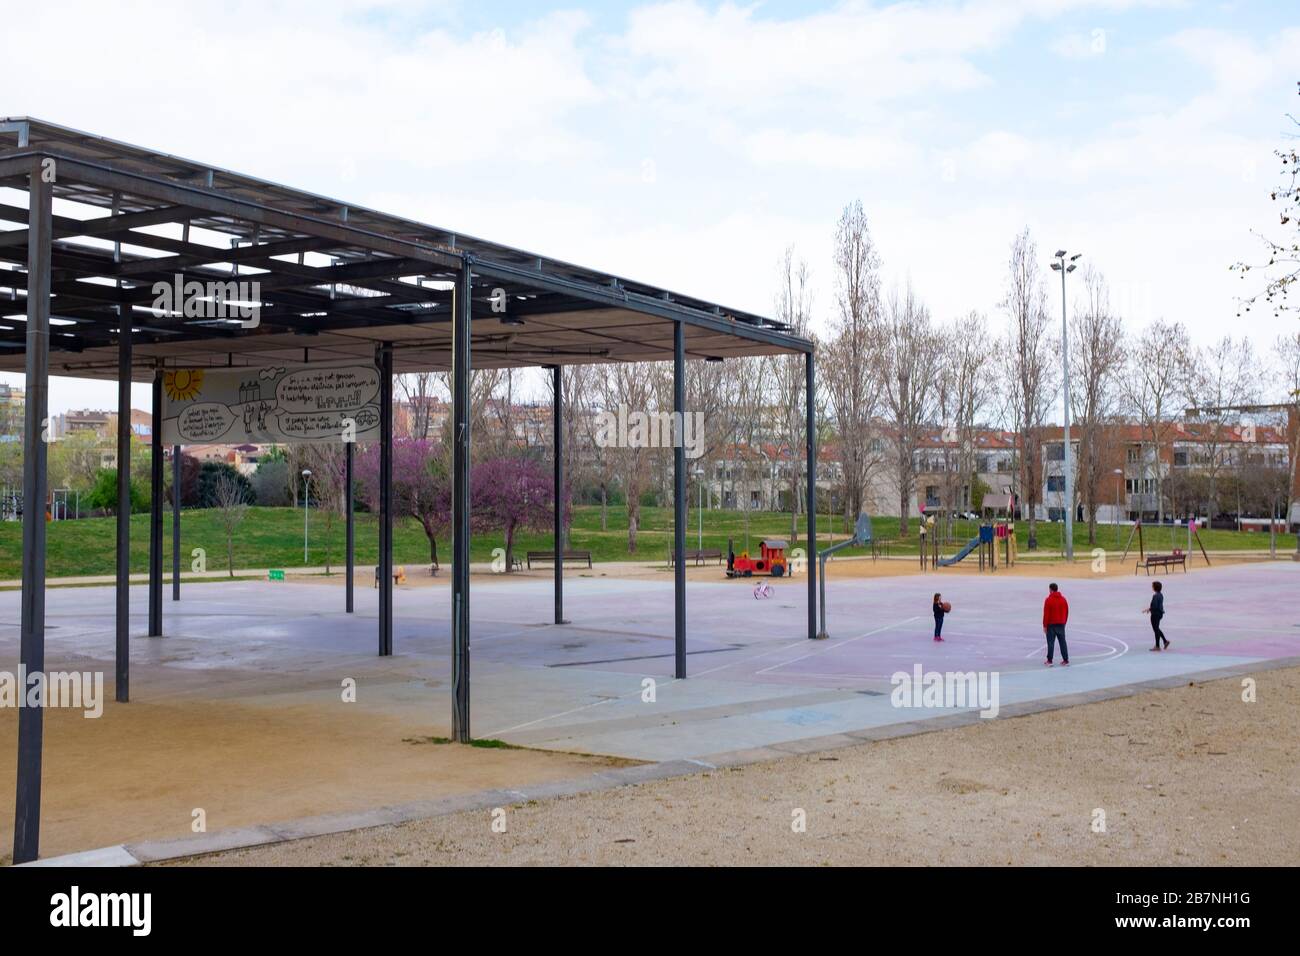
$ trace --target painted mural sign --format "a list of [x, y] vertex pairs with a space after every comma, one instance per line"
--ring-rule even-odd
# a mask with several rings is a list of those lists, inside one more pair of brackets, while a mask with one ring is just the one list
[[218, 444], [371, 441], [380, 438], [380, 371], [372, 364], [340, 363], [291, 366], [253, 366], [237, 369], [172, 369], [164, 372], [162, 440], [164, 444]]

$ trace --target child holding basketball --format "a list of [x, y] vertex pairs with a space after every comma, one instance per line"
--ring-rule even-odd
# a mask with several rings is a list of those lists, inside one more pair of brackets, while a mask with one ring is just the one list
[[942, 642], [943, 639], [941, 635], [945, 614], [951, 611], [951, 604], [943, 601], [940, 593], [936, 592], [933, 598], [933, 613], [935, 622], [934, 641]]

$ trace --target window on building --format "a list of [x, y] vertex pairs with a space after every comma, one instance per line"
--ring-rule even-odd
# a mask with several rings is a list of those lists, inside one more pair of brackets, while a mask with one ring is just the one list
[[1053, 443], [1046, 446], [1046, 460], [1051, 461], [1064, 461], [1064, 443]]
[[1052, 475], [1047, 477], [1047, 481], [1046, 485], [1049, 492], [1065, 492], [1065, 479], [1063, 475]]

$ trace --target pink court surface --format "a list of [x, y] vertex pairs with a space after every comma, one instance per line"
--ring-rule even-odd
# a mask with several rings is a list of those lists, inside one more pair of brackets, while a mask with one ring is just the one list
[[[755, 599], [752, 581], [692, 580], [688, 589], [688, 680], [673, 681], [672, 580], [575, 574], [565, 580], [565, 610], [571, 624], [554, 626], [549, 579], [475, 575], [472, 594], [472, 734], [535, 748], [611, 755], [641, 760], [697, 759], [740, 751], [790, 752], [942, 718], [973, 717], [977, 708], [897, 707], [891, 698], [891, 675], [920, 667], [927, 672], [997, 673], [1000, 713], [1006, 717], [1044, 703], [1066, 705], [1126, 693], [1147, 683], [1241, 671], [1300, 659], [1300, 563], [1270, 562], [1164, 576], [1170, 652], [1150, 653], [1151, 631], [1142, 610], [1151, 595], [1148, 578], [1061, 579], [1071, 610], [1067, 633], [1072, 667], [1045, 668], [1041, 610], [1049, 578], [1002, 575], [932, 575], [827, 581], [828, 640], [806, 640], [806, 580], [773, 580], [771, 598]], [[375, 591], [359, 586], [355, 615], [342, 613], [342, 588], [326, 583], [234, 582], [185, 585], [180, 603], [165, 602], [165, 638], [144, 637], [145, 589], [133, 588], [132, 693], [135, 700], [238, 699], [270, 706], [336, 701], [341, 680], [354, 678], [367, 710], [395, 716], [431, 735], [448, 735], [450, 720], [449, 588], [441, 586], [396, 589], [393, 658], [377, 658]], [[49, 590], [47, 669], [101, 669], [112, 684], [113, 589], [94, 587]], [[19, 593], [0, 593], [0, 669], [17, 671]], [[931, 596], [939, 589], [953, 605], [941, 643], [932, 642]]]

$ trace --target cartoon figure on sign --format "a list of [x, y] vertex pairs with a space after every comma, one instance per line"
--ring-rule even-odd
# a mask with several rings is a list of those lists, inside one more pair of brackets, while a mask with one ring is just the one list
[[252, 430], [252, 422], [256, 409], [254, 405], [246, 403], [243, 407], [243, 421], [246, 434], [251, 434]]
[[266, 401], [262, 401], [258, 403], [257, 414], [257, 426], [259, 430], [265, 432], [267, 429], [266, 419], [268, 412], [274, 408], [274, 404]]

